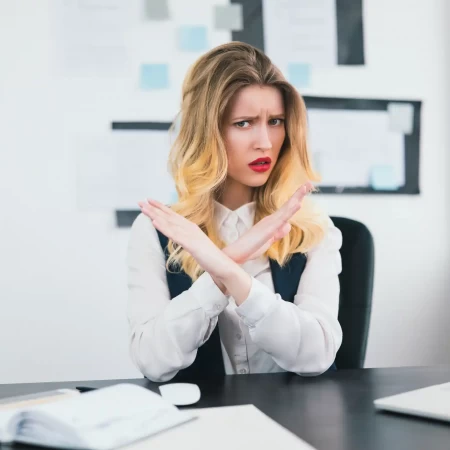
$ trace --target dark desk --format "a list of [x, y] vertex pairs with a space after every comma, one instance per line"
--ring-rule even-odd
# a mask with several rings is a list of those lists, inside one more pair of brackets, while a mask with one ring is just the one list
[[[289, 374], [241, 375], [205, 380], [195, 380], [202, 390], [202, 400], [194, 407], [203, 407], [252, 404], [319, 450], [415, 450], [450, 450], [450, 424], [446, 423], [387, 413], [376, 412], [373, 407], [373, 399], [431, 385], [450, 381], [450, 366], [429, 368], [412, 368], [343, 370], [318, 377], [304, 378]], [[84, 386], [104, 386], [123, 381], [129, 381], [158, 392], [158, 385], [143, 379], [84, 382], [0, 385], [0, 398], [15, 395], [63, 387]], [[21, 449], [30, 447], [17, 446], [7, 448]]]

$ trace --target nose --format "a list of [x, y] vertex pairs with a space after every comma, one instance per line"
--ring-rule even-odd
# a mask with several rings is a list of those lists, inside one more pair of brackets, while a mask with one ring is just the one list
[[257, 134], [256, 138], [255, 147], [258, 150], [263, 150], [261, 151], [269, 150], [273, 147], [272, 146], [267, 125], [263, 125], [257, 128]]

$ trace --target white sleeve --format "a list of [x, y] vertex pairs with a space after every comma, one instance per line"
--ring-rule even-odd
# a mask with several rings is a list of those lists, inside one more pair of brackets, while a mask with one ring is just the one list
[[191, 288], [171, 300], [166, 279], [165, 258], [155, 228], [147, 216], [140, 214], [132, 225], [128, 251], [128, 318], [130, 329], [130, 352], [133, 361], [142, 374], [153, 381], [167, 381], [174, 377], [178, 371], [191, 365], [195, 359], [198, 349], [209, 337], [217, 324], [218, 316], [228, 304], [228, 299], [215, 284], [209, 274], [205, 273], [194, 282]]
[[327, 370], [333, 363], [342, 341], [342, 330], [338, 321], [339, 297], [340, 288], [338, 276], [342, 269], [339, 250], [342, 244], [342, 236], [340, 230], [336, 228], [330, 218], [327, 232], [322, 242], [308, 253], [306, 265], [293, 303], [285, 301], [262, 283], [253, 278], [251, 290], [248, 297], [236, 310], [244, 324], [248, 327], [251, 338], [259, 347], [271, 355], [275, 362], [285, 370], [303, 375], [317, 375]]

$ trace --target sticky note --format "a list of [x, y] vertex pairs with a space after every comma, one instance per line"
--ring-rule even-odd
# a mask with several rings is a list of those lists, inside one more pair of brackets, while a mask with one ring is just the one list
[[243, 8], [242, 4], [231, 4], [227, 5], [216, 5], [214, 11], [214, 24], [216, 29], [220, 30], [241, 31], [243, 28]]
[[170, 203], [169, 203], [170, 205], [174, 204], [178, 202], [178, 194], [176, 190], [175, 190], [171, 193], [170, 198]]
[[310, 85], [311, 73], [311, 67], [309, 64], [297, 63], [292, 63], [288, 65], [288, 81], [296, 87], [307, 87]]
[[414, 120], [414, 106], [410, 103], [388, 103], [389, 125], [389, 130], [394, 131], [401, 132], [408, 135], [413, 132]]
[[145, 17], [150, 20], [166, 20], [170, 18], [168, 0], [144, 0], [145, 12]]
[[397, 190], [399, 186], [397, 181], [394, 168], [391, 166], [383, 166], [374, 166], [371, 171], [370, 182], [372, 188], [376, 190]]
[[179, 50], [187, 52], [199, 52], [204, 51], [208, 49], [207, 28], [203, 26], [183, 26], [179, 28], [178, 32]]
[[140, 71], [140, 83], [141, 89], [146, 90], [167, 89], [169, 86], [168, 64], [142, 64]]

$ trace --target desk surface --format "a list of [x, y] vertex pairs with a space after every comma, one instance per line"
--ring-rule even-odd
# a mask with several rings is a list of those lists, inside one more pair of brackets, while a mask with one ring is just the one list
[[[319, 450], [351, 450], [355, 449], [374, 450], [424, 450], [450, 450], [450, 424], [441, 422], [375, 411], [373, 405], [374, 399], [432, 385], [450, 381], [450, 366], [436, 367], [342, 370], [317, 377], [305, 378], [288, 373], [227, 376], [206, 380], [194, 380], [200, 387], [203, 397], [194, 407], [204, 407], [252, 404]], [[143, 379], [81, 382], [0, 385], [0, 398], [15, 395], [52, 389], [59, 387], [89, 386], [100, 387], [123, 381], [132, 382], [158, 392], [158, 384]], [[16, 445], [3, 447], [17, 450], [31, 447]]]

